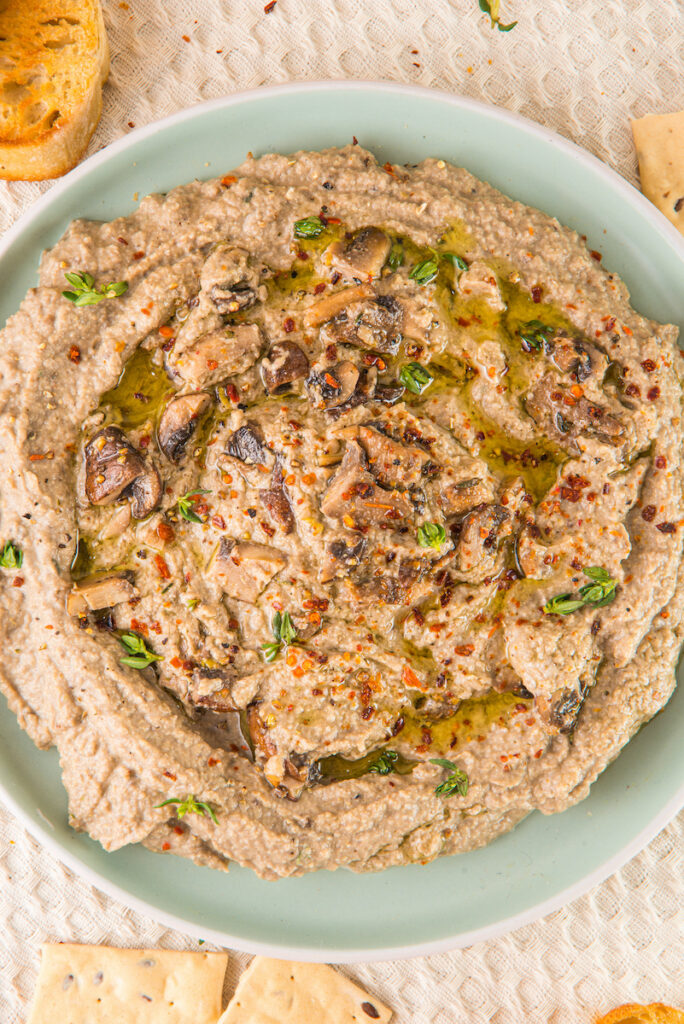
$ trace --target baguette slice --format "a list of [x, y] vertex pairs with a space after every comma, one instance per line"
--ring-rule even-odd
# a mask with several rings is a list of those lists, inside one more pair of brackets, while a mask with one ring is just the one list
[[72, 168], [82, 157], [101, 114], [102, 86], [109, 72], [109, 49], [99, 0], [0, 0], [0, 178], [12, 180], [37, 180], [59, 176]]

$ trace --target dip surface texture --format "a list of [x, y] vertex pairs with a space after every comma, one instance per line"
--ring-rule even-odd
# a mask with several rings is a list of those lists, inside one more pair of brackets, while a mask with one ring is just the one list
[[21, 724], [39, 747], [58, 745], [72, 823], [112, 850], [136, 842], [220, 868], [235, 860], [268, 879], [341, 866], [367, 871], [471, 849], [511, 828], [533, 809], [554, 814], [583, 798], [598, 775], [671, 695], [681, 638], [682, 395], [676, 332], [634, 312], [624, 285], [576, 233], [441, 160], [384, 168], [357, 145], [323, 152], [249, 159], [231, 174], [145, 198], [133, 215], [106, 224], [77, 220], [41, 262], [40, 282], [0, 334], [0, 452], [2, 457], [0, 685]]

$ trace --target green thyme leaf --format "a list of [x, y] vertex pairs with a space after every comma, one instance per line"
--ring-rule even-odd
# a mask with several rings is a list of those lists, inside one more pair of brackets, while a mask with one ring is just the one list
[[422, 394], [434, 379], [427, 369], [417, 362], [412, 362], [403, 366], [400, 371], [399, 376], [401, 383], [410, 391], [415, 394]]
[[573, 598], [571, 594], [566, 593], [553, 597], [544, 605], [543, 612], [547, 614], [554, 614], [567, 615], [583, 607], [585, 602], [581, 599]]
[[438, 271], [438, 259], [436, 255], [423, 260], [414, 266], [410, 272], [409, 277], [422, 287], [430, 283], [437, 277]]
[[15, 570], [21, 568], [23, 561], [23, 553], [19, 547], [8, 540], [4, 546], [0, 555], [0, 568], [10, 569]]
[[500, 23], [499, 14], [500, 0], [478, 0], [480, 10], [488, 15], [490, 19], [490, 24], [491, 28], [497, 27], [501, 32], [508, 32], [517, 25], [517, 21], [506, 24]]
[[455, 267], [462, 271], [468, 270], [468, 263], [460, 256], [454, 253], [449, 252], [442, 254], [442, 258], [451, 263]]
[[397, 752], [390, 750], [380, 751], [377, 757], [367, 769], [368, 773], [374, 773], [384, 775], [391, 774], [394, 770], [394, 766], [399, 756]]
[[264, 643], [261, 648], [263, 653], [264, 660], [269, 663], [273, 662], [277, 657], [281, 650], [294, 642], [297, 636], [297, 632], [296, 628], [292, 622], [291, 617], [288, 611], [281, 612], [277, 611], [274, 615], [271, 622], [271, 627], [274, 638], [274, 642]]
[[553, 333], [553, 328], [545, 324], [538, 320], [533, 320], [519, 326], [518, 332], [522, 342], [522, 346], [525, 351], [540, 350], [549, 336]]
[[391, 271], [396, 271], [399, 266], [403, 264], [404, 260], [404, 249], [400, 242], [393, 242], [389, 255], [387, 259], [386, 264]]
[[583, 573], [594, 582], [581, 586], [577, 598], [570, 594], [558, 595], [548, 601], [543, 610], [546, 614], [569, 614], [586, 605], [591, 605], [596, 608], [605, 606], [613, 602], [616, 595], [617, 581], [601, 566], [590, 566], [583, 569]]
[[154, 807], [159, 808], [169, 805], [176, 805], [176, 815], [179, 819], [183, 817], [188, 813], [192, 813], [204, 816], [210, 817], [215, 824], [218, 824], [218, 819], [214, 810], [208, 803], [202, 801], [198, 801], [194, 795], [188, 795], [185, 799], [175, 798], [169, 798]]
[[107, 298], [120, 297], [128, 290], [128, 282], [111, 282], [99, 288], [95, 286], [94, 278], [90, 274], [69, 272], [64, 275], [67, 281], [72, 286], [73, 290], [62, 291], [62, 295], [78, 307], [96, 304]]
[[430, 547], [439, 549], [446, 540], [446, 533], [445, 529], [442, 525], [431, 522], [426, 522], [419, 527], [417, 533], [417, 538], [418, 542], [421, 547]]
[[210, 490], [199, 488], [188, 492], [179, 498], [177, 502], [177, 508], [180, 516], [190, 522], [201, 524], [205, 521], [192, 509], [197, 497], [204, 494], [212, 493]]
[[496, 25], [499, 31], [504, 32], [508, 32], [512, 30], [518, 23], [517, 19], [516, 21], [507, 24], [503, 24], [499, 21], [496, 22]]
[[141, 670], [147, 667], [152, 663], [163, 659], [158, 655], [148, 649], [144, 639], [137, 634], [129, 632], [125, 633], [118, 637], [120, 643], [128, 653], [125, 657], [120, 658], [120, 663], [128, 666], [134, 668]]
[[447, 759], [439, 758], [434, 759], [430, 759], [430, 763], [445, 769], [450, 773], [443, 783], [437, 786], [435, 790], [435, 794], [440, 796], [449, 797], [457, 793], [462, 796], [466, 796], [468, 791], [469, 783], [467, 773], [461, 769], [453, 762]]
[[309, 239], [314, 238], [318, 238], [323, 232], [325, 225], [319, 216], [312, 216], [295, 221], [293, 232], [295, 238]]

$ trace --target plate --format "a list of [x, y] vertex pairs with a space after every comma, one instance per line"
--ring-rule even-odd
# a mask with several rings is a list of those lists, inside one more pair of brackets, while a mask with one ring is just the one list
[[[235, 948], [301, 960], [352, 962], [415, 956], [471, 944], [534, 920], [596, 884], [638, 851], [684, 805], [684, 691], [681, 687], [664, 711], [646, 726], [602, 775], [585, 801], [560, 815], [545, 817], [536, 812], [510, 833], [478, 851], [365, 876], [342, 870], [267, 883], [239, 866], [225, 874], [133, 847], [109, 854], [88, 837], [70, 830], [56, 751], [38, 752], [2, 701], [0, 705], [0, 790], [6, 803], [49, 850], [90, 882], [127, 904], [189, 934]], [[587, 236], [589, 246], [602, 252], [605, 265], [618, 272], [629, 285], [636, 308], [653, 318], [684, 324], [684, 241], [660, 213], [614, 172], [579, 148], [540, 127], [500, 109], [437, 92], [382, 83], [327, 83], [293, 85], [245, 93], [196, 107], [134, 132], [91, 158], [51, 189], [4, 238], [0, 246], [0, 323], [17, 308], [27, 289], [35, 283], [40, 251], [55, 242], [74, 216], [107, 219], [133, 211], [138, 198], [191, 180], [223, 174], [241, 162], [249, 149], [255, 154], [342, 145], [356, 137], [382, 161], [413, 162], [432, 155], [464, 166], [510, 195], [554, 215]]]

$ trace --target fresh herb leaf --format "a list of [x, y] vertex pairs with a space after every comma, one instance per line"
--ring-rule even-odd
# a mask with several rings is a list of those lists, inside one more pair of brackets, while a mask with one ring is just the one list
[[522, 342], [522, 346], [525, 351], [540, 350], [548, 338], [553, 332], [553, 328], [545, 324], [538, 320], [532, 320], [519, 326], [518, 332]]
[[442, 525], [431, 522], [426, 522], [419, 527], [417, 533], [417, 538], [418, 542], [421, 547], [430, 547], [439, 549], [446, 539], [446, 533], [445, 529]]
[[163, 659], [158, 655], [148, 649], [144, 639], [137, 634], [129, 632], [123, 634], [118, 638], [120, 643], [128, 653], [125, 657], [120, 658], [121, 663], [130, 667], [141, 670], [147, 667], [152, 663]]
[[262, 649], [264, 660], [268, 663], [274, 662], [281, 650], [294, 642], [297, 636], [297, 632], [296, 628], [292, 622], [291, 617], [288, 611], [281, 612], [277, 611], [272, 618], [271, 627], [274, 638], [274, 642], [262, 644]]
[[417, 284], [422, 287], [430, 283], [437, 277], [438, 271], [438, 258], [436, 255], [423, 260], [415, 265], [409, 273], [409, 278], [416, 281]]
[[203, 494], [208, 494], [212, 491], [203, 488], [199, 488], [188, 492], [179, 498], [177, 502], [178, 513], [183, 518], [190, 522], [201, 524], [205, 521], [194, 511], [193, 506], [197, 497]]
[[312, 216], [295, 221], [293, 232], [295, 238], [310, 239], [319, 237], [322, 233], [325, 227], [324, 223], [319, 216]]
[[399, 376], [401, 383], [411, 392], [418, 395], [422, 394], [434, 379], [427, 369], [417, 362], [412, 362], [403, 366], [400, 371]]
[[550, 599], [544, 606], [543, 611], [547, 614], [552, 614], [567, 615], [583, 607], [585, 602], [581, 599], [573, 598], [571, 594], [567, 593], [558, 595]]
[[442, 258], [451, 263], [455, 267], [462, 271], [468, 270], [468, 263], [460, 256], [454, 253], [449, 252], [442, 254]]
[[4, 546], [0, 555], [0, 568], [10, 569], [15, 570], [21, 568], [23, 561], [23, 553], [19, 547], [8, 540]]
[[404, 261], [404, 249], [400, 242], [393, 242], [389, 255], [387, 259], [386, 264], [391, 271], [395, 271]]
[[587, 605], [591, 605], [596, 608], [608, 605], [615, 599], [617, 582], [603, 567], [597, 566], [584, 567], [583, 573], [594, 582], [581, 586], [577, 598], [570, 594], [562, 594], [550, 599], [542, 610], [548, 614], [569, 614]]
[[215, 812], [209, 804], [202, 801], [198, 801], [194, 795], [188, 795], [185, 799], [175, 798], [169, 798], [154, 807], [159, 808], [169, 805], [176, 805], [176, 815], [179, 819], [183, 817], [188, 813], [193, 813], [205, 816], [210, 817], [215, 824], [218, 824], [218, 819]]
[[200, 598], [191, 598], [187, 603], [187, 608], [189, 611], [193, 611], [199, 603]]
[[387, 775], [393, 772], [395, 763], [398, 759], [398, 753], [391, 750], [385, 750], [378, 753], [377, 757], [367, 769], [368, 773], [374, 773], [383, 775]]
[[437, 758], [435, 759], [430, 759], [430, 763], [448, 770], [450, 773], [446, 780], [436, 787], [435, 794], [440, 796], [449, 797], [457, 793], [462, 796], [466, 796], [468, 791], [469, 783], [467, 773], [461, 769], [453, 762], [447, 759]]
[[516, 21], [506, 24], [504, 24], [499, 21], [496, 22], [496, 25], [499, 31], [504, 32], [508, 32], [512, 30], [518, 23], [517, 19]]
[[67, 290], [62, 292], [63, 297], [74, 303], [77, 307], [96, 304], [107, 298], [120, 297], [128, 290], [128, 282], [111, 282], [98, 288], [95, 284], [94, 279], [90, 274], [69, 272], [64, 275], [67, 281], [71, 285], [73, 290]]

